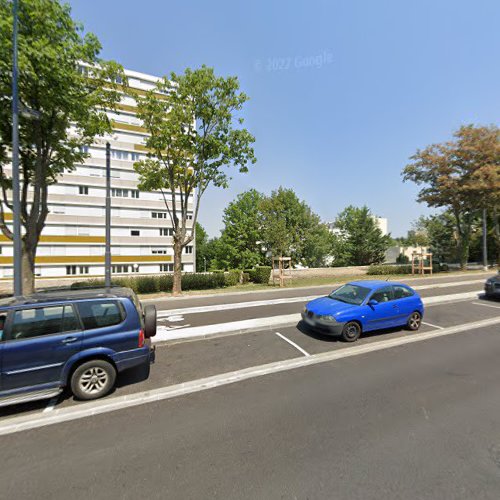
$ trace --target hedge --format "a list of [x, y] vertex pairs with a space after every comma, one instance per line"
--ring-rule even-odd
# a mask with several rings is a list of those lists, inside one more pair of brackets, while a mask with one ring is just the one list
[[234, 286], [238, 284], [239, 284], [240, 280], [241, 271], [239, 270], [229, 270], [228, 272], [224, 274], [225, 286]]
[[[411, 264], [409, 265], [371, 265], [366, 273], [369, 275], [383, 275], [406, 274], [412, 274], [412, 268]], [[447, 271], [449, 266], [445, 265], [440, 265], [437, 263], [433, 263], [433, 273], [437, 273], [443, 271]]]
[[268, 284], [270, 279], [271, 273], [271, 267], [269, 266], [256, 266], [256, 268], [251, 272], [250, 277], [251, 281], [262, 284]]

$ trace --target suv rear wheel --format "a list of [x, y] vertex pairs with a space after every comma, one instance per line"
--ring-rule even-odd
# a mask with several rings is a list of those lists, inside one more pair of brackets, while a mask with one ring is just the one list
[[114, 386], [116, 378], [116, 371], [112, 364], [104, 360], [98, 359], [85, 362], [75, 370], [71, 378], [71, 390], [76, 398], [82, 400], [90, 400], [99, 398], [109, 393]]

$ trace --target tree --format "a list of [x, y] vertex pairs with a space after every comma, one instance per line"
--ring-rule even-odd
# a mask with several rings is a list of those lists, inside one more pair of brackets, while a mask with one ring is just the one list
[[261, 224], [260, 205], [264, 197], [255, 188], [238, 195], [234, 201], [230, 202], [224, 211], [223, 220], [225, 225], [220, 238], [221, 251], [218, 261], [221, 268], [230, 269], [246, 269], [251, 268], [262, 263], [263, 257], [261, 245]]
[[[114, 83], [117, 78], [124, 78], [121, 67], [113, 62], [106, 62], [98, 58], [101, 46], [94, 34], [83, 35], [83, 27], [72, 20], [69, 6], [54, 0], [22, 0], [19, 7], [19, 97], [21, 110], [35, 110], [36, 118], [26, 117], [27, 113], [21, 113], [19, 133], [20, 144], [21, 220], [24, 231], [22, 238], [22, 273], [24, 293], [30, 294], [34, 288], [34, 264], [38, 245], [49, 211], [47, 200], [49, 186], [57, 182], [57, 177], [65, 170], [71, 170], [88, 155], [82, 152], [82, 147], [91, 144], [96, 136], [112, 130], [104, 109], [113, 109], [120, 96]], [[14, 239], [5, 209], [12, 211], [10, 160], [9, 152], [12, 148], [11, 86], [12, 82], [12, 1], [0, 0], [0, 184], [1, 188], [0, 229], [7, 238]]]
[[334, 265], [369, 265], [383, 262], [385, 257], [385, 253], [391, 242], [391, 237], [388, 235], [383, 235], [380, 229], [377, 225], [374, 217], [366, 206], [360, 208], [352, 206], [348, 206], [335, 219], [334, 226], [337, 231], [334, 234], [333, 254], [334, 258]]
[[424, 202], [431, 207], [442, 207], [450, 211], [453, 216], [458, 242], [460, 265], [465, 269], [468, 259], [472, 225], [478, 210], [485, 207], [497, 216], [500, 199], [500, 132], [497, 127], [475, 127], [470, 125], [461, 127], [454, 135], [455, 140], [440, 144], [435, 144], [417, 152], [411, 158], [412, 162], [403, 169], [403, 179], [412, 181], [423, 186], [418, 195], [418, 202]]
[[440, 262], [456, 262], [458, 257], [458, 244], [453, 215], [449, 212], [445, 212], [427, 217], [421, 216], [414, 224], [415, 229], [420, 233], [425, 235], [427, 242], [424, 246], [429, 246], [435, 261]]
[[310, 266], [318, 266], [323, 265], [331, 245], [329, 232], [327, 227], [305, 202], [301, 201], [293, 190], [280, 187], [278, 190], [272, 192], [270, 196], [263, 199], [260, 206], [262, 225], [262, 240], [266, 248], [271, 251], [274, 256], [291, 256], [294, 263]]
[[208, 234], [201, 224], [196, 221], [195, 232], [196, 261], [196, 271], [205, 271], [207, 264], [207, 252]]
[[172, 72], [169, 78], [165, 77], [158, 81], [154, 90], [150, 91], [143, 97], [137, 96], [138, 114], [149, 134], [145, 144], [149, 151], [146, 159], [136, 163], [135, 168], [140, 177], [140, 189], [150, 191], [154, 190], [161, 191], [174, 233], [174, 274], [173, 291], [174, 295], [181, 293], [181, 258], [183, 248], [192, 241], [194, 236], [187, 231], [187, 219], [190, 203], [194, 202], [193, 225], [196, 224], [201, 199], [209, 185], [224, 188], [228, 186], [229, 178], [224, 169], [231, 166], [238, 168], [240, 172], [248, 172], [248, 164], [255, 162], [253, 147], [254, 138], [245, 128], [238, 128], [244, 123], [239, 114], [248, 97], [240, 91], [237, 77], [217, 77], [212, 69], [204, 66], [195, 70], [188, 69], [181, 75]]

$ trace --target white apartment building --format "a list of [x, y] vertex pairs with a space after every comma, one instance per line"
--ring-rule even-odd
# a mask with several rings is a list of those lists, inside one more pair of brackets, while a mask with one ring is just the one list
[[[36, 276], [53, 277], [78, 275], [87, 276], [102, 276], [104, 272], [105, 234], [105, 175], [106, 141], [111, 143], [111, 249], [113, 274], [127, 274], [131, 273], [150, 274], [173, 272], [173, 229], [161, 192], [145, 192], [137, 190], [138, 176], [133, 168], [133, 163], [145, 157], [146, 149], [144, 144], [147, 134], [136, 114], [136, 104], [134, 99], [124, 93], [116, 111], [107, 111], [113, 127], [113, 134], [96, 139], [93, 145], [88, 148], [89, 156], [82, 165], [76, 165], [75, 169], [60, 176], [57, 183], [49, 188], [48, 202], [50, 210], [38, 249], [35, 265]], [[11, 241], [0, 234], [0, 277], [11, 277], [13, 273], [13, 249]], [[125, 70], [130, 86], [140, 93], [151, 89], [159, 78], [133, 71]], [[183, 270], [187, 272], [195, 271], [195, 251], [194, 242], [185, 248], [183, 256]], [[191, 199], [188, 216], [192, 221], [193, 203]]]

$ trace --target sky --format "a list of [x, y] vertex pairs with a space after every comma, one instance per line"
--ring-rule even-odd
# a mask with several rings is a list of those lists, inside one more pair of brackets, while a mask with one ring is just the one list
[[293, 189], [324, 221], [332, 221], [347, 205], [368, 206], [375, 215], [387, 217], [392, 236], [404, 236], [416, 218], [436, 211], [416, 202], [418, 186], [402, 182], [401, 171], [418, 148], [450, 139], [453, 132], [463, 124], [498, 124], [500, 115], [500, 2], [494, 0], [309, 0], [305, 1], [255, 0], [248, 2], [230, 0], [69, 0], [74, 18], [99, 37], [103, 47], [101, 57], [115, 60], [129, 69], [160, 76], [207, 64], [220, 76], [237, 75], [243, 91], [251, 97], [244, 109], [245, 125], [254, 136], [257, 161], [246, 175], [235, 170], [228, 190], [210, 188], [201, 200], [199, 221], [212, 237], [220, 235], [224, 207], [240, 193], [252, 188], [267, 194], [281, 186]]

